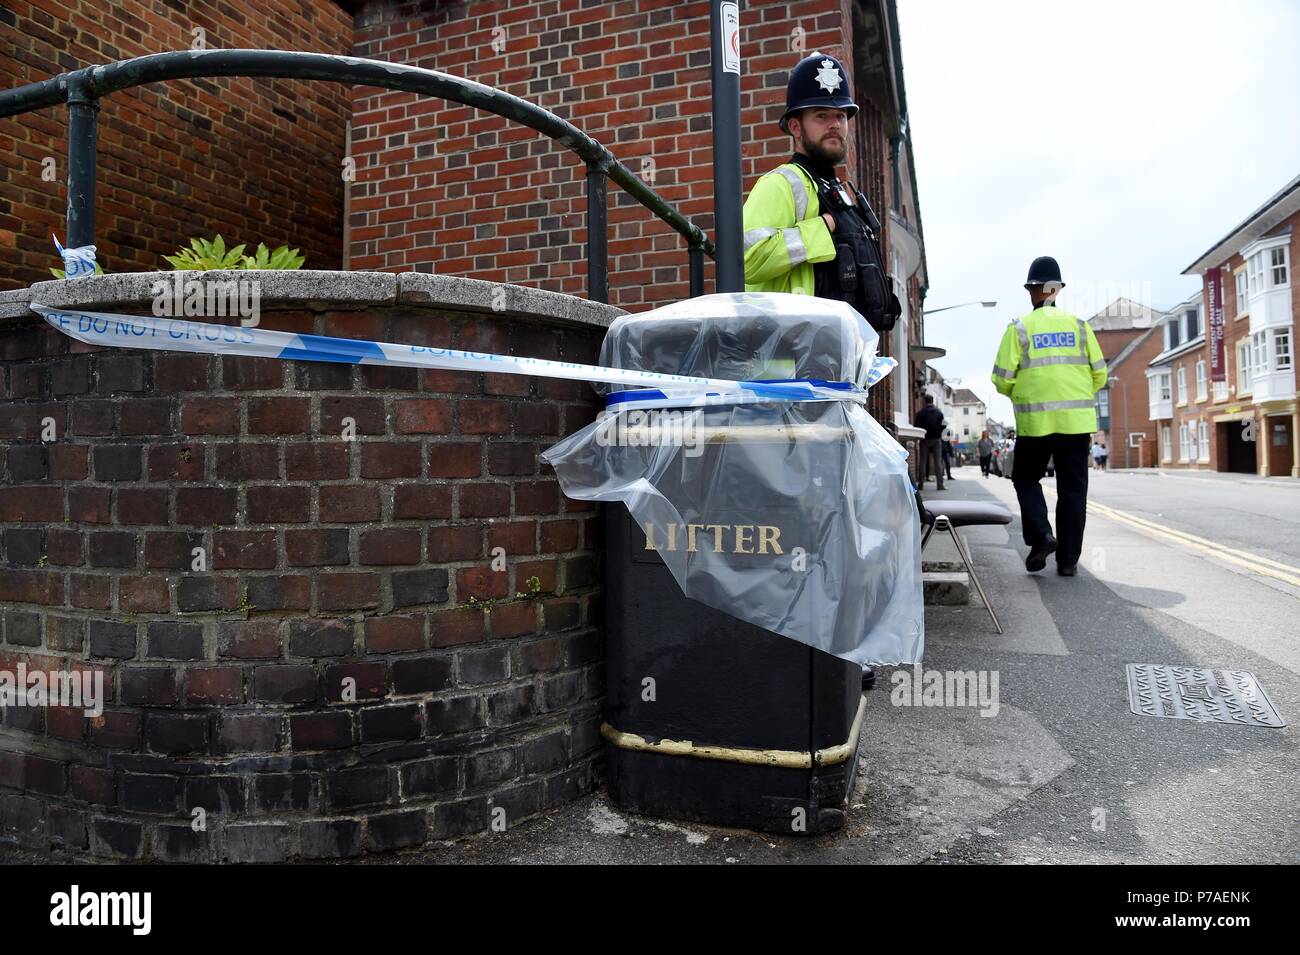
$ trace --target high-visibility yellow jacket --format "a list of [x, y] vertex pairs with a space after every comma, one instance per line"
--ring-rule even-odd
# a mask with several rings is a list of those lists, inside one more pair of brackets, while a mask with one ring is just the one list
[[1011, 398], [1015, 413], [1017, 436], [1091, 433], [1097, 429], [1094, 394], [1107, 382], [1106, 363], [1092, 329], [1082, 320], [1052, 305], [1047, 305], [1011, 322], [1001, 340], [991, 378], [998, 392]]
[[816, 187], [805, 171], [795, 163], [786, 163], [758, 179], [745, 202], [743, 210], [745, 281], [746, 291], [767, 291], [814, 295], [815, 291], [813, 263], [829, 261], [836, 257], [836, 250], [829, 227], [821, 216]]

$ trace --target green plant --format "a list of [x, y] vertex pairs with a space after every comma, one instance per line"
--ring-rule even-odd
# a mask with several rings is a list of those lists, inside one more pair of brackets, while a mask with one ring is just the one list
[[305, 257], [299, 254], [299, 249], [290, 250], [285, 244], [269, 252], [264, 243], [259, 243], [256, 256], [244, 256], [245, 269], [276, 269], [293, 270], [298, 269], [305, 263]]
[[297, 249], [289, 249], [286, 244], [270, 251], [264, 243], [259, 243], [255, 256], [244, 255], [245, 244], [240, 244], [228, 249], [222, 236], [218, 233], [212, 241], [201, 238], [191, 238], [189, 248], [182, 247], [175, 255], [162, 257], [176, 270], [260, 270], [264, 269], [291, 270], [300, 268], [306, 260]]
[[241, 244], [231, 249], [227, 250], [223, 237], [218, 233], [213, 241], [195, 237], [190, 240], [190, 248], [181, 248], [176, 255], [163, 257], [175, 270], [204, 270], [239, 269], [241, 265], [245, 246]]
[[[50, 268], [50, 271], [55, 278], [62, 279], [66, 278], [65, 270], [53, 268]], [[97, 261], [95, 268], [95, 274], [100, 275], [105, 274], [101, 265]]]

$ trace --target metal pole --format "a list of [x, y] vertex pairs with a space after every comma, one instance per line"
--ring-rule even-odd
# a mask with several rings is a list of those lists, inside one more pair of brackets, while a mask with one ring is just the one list
[[67, 96], [69, 116], [67, 189], [67, 215], [66, 248], [77, 248], [94, 244], [95, 210], [95, 160], [97, 135], [96, 114], [99, 108], [98, 103], [83, 75], [75, 72], [69, 78]]
[[608, 304], [607, 221], [607, 185], [604, 170], [589, 162], [587, 174], [587, 247], [588, 269], [588, 299]]
[[744, 292], [744, 261], [742, 241], [742, 176], [740, 132], [740, 84], [739, 5], [737, 0], [710, 0], [710, 33], [714, 178], [716, 267], [716, 292]]
[[704, 251], [700, 246], [689, 246], [688, 253], [690, 282], [689, 289], [689, 298], [700, 297], [703, 293]]

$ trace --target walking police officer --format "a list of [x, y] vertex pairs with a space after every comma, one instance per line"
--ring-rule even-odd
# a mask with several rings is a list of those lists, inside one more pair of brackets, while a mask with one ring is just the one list
[[[1011, 322], [1003, 336], [991, 375], [996, 391], [1011, 398], [1016, 418], [1016, 439], [1012, 478], [1021, 507], [1023, 540], [1031, 549], [1024, 566], [1031, 573], [1045, 568], [1047, 557], [1055, 552], [1058, 575], [1074, 576], [1082, 548], [1086, 511], [1090, 441], [1097, 428], [1094, 394], [1107, 382], [1106, 363], [1092, 329], [1084, 321], [1056, 307], [1055, 299], [1064, 285], [1057, 260], [1045, 256], [1034, 259], [1025, 285], [1035, 310]], [[1056, 537], [1052, 532], [1040, 481], [1053, 457], [1057, 488]]]
[[879, 332], [889, 332], [901, 310], [884, 266], [881, 245], [881, 224], [863, 195], [850, 183], [841, 183], [834, 168], [845, 160], [850, 121], [857, 113], [842, 63], [832, 56], [815, 53], [797, 63], [788, 80], [786, 109], [778, 124], [793, 139], [794, 151], [790, 161], [759, 178], [746, 201], [743, 211], [746, 290], [800, 293], [846, 301]]

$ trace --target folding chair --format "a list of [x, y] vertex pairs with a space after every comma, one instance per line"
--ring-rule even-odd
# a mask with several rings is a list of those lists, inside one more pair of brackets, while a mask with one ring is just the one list
[[1006, 507], [995, 502], [952, 500], [943, 500], [935, 502], [932, 509], [923, 504], [918, 490], [917, 501], [922, 524], [925, 528], [922, 540], [922, 552], [935, 529], [949, 532], [971, 578], [1000, 635], [1004, 632], [982, 586], [966, 545], [957, 531], [958, 527], [981, 525], [1008, 525], [1014, 517]]

